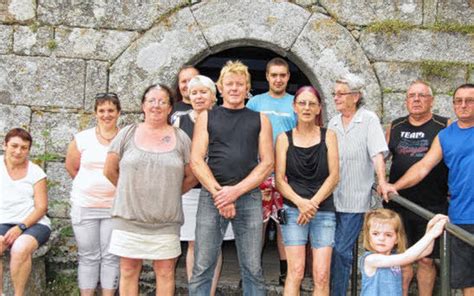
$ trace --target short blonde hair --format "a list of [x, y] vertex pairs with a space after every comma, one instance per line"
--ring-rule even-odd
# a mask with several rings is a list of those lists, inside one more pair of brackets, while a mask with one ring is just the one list
[[363, 229], [363, 244], [365, 249], [369, 251], [374, 252], [374, 250], [370, 241], [370, 228], [372, 225], [374, 220], [378, 220], [384, 223], [392, 224], [394, 226], [395, 232], [397, 236], [397, 243], [396, 245], [398, 253], [403, 253], [406, 249], [406, 236], [403, 224], [399, 215], [395, 212], [391, 210], [382, 208], [380, 209], [372, 210], [365, 214]]
[[236, 61], [229, 60], [222, 69], [221, 69], [219, 78], [217, 82], [217, 84], [221, 89], [223, 86], [222, 81], [225, 75], [230, 73], [240, 75], [244, 75], [246, 78], [248, 89], [252, 88], [251, 87], [251, 76], [248, 70], [248, 67], [239, 60], [234, 60]]

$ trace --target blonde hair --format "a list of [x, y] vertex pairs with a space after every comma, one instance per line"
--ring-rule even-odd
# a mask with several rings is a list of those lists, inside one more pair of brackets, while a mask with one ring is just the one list
[[247, 86], [249, 90], [251, 87], [251, 78], [250, 74], [248, 70], [248, 67], [239, 60], [234, 60], [236, 61], [229, 60], [222, 69], [221, 69], [219, 78], [217, 82], [217, 84], [221, 89], [223, 86], [222, 81], [225, 75], [231, 73], [231, 74], [244, 75], [246, 78]]
[[382, 208], [367, 212], [365, 215], [363, 229], [363, 244], [365, 249], [369, 251], [375, 252], [370, 241], [370, 228], [372, 225], [374, 220], [382, 221], [382, 223], [387, 223], [393, 225], [395, 232], [397, 236], [397, 241], [396, 248], [398, 253], [403, 253], [406, 249], [406, 236], [403, 224], [399, 215], [395, 212], [391, 210]]

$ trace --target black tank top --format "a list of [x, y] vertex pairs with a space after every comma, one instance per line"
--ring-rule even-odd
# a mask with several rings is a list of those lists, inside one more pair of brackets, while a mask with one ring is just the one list
[[209, 136], [208, 159], [208, 164], [214, 176], [220, 185], [235, 185], [248, 176], [258, 163], [258, 143], [261, 126], [260, 119], [260, 114], [247, 108], [237, 109], [228, 109], [221, 106], [208, 112], [208, 130]]
[[192, 141], [193, 136], [194, 122], [191, 118], [191, 114], [187, 114], [180, 117], [179, 118], [179, 128], [181, 128], [189, 137]]
[[[329, 175], [329, 171], [327, 159], [326, 132], [326, 128], [321, 128], [321, 142], [313, 146], [305, 148], [294, 146], [292, 135], [292, 130], [286, 132], [289, 144], [287, 152], [286, 167], [286, 175], [289, 184], [294, 191], [303, 198], [310, 199], [315, 195]], [[319, 206], [318, 211], [335, 211], [333, 200], [333, 196], [331, 193]], [[294, 203], [285, 198], [284, 203], [289, 206], [296, 207]]]
[[[193, 136], [194, 122], [191, 118], [191, 114], [186, 114], [179, 117], [179, 128], [183, 130], [189, 137], [192, 141]], [[192, 188], [200, 188], [202, 187], [200, 183], [199, 183]]]
[[[389, 182], [393, 183], [399, 179], [411, 166], [421, 159], [426, 154], [439, 131], [447, 126], [448, 119], [437, 115], [433, 115], [432, 119], [420, 126], [414, 126], [410, 124], [407, 117], [399, 118], [392, 122], [389, 143], [389, 149], [392, 155], [392, 163], [390, 173]], [[424, 207], [435, 209], [445, 208], [447, 204], [448, 184], [447, 186], [448, 174], [448, 169], [442, 160], [420, 183], [410, 188], [399, 191], [399, 194]], [[389, 203], [388, 208], [400, 208], [394, 203]]]

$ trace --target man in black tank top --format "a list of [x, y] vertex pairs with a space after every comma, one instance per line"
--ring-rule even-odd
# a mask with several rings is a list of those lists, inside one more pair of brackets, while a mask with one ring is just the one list
[[[406, 105], [409, 115], [393, 121], [387, 130], [387, 140], [392, 157], [389, 182], [394, 183], [414, 164], [423, 158], [439, 131], [448, 125], [448, 119], [431, 113], [433, 99], [431, 87], [424, 81], [418, 80], [411, 83], [408, 89], [406, 99]], [[398, 191], [400, 195], [435, 213], [446, 214], [448, 205], [447, 197], [448, 191], [447, 180], [448, 170], [444, 162], [440, 162], [427, 176], [422, 182], [410, 188]], [[384, 207], [397, 211], [401, 216], [405, 226], [409, 247], [418, 241], [425, 233], [427, 221], [395, 203], [384, 203]], [[436, 274], [433, 258], [427, 257], [417, 261], [418, 265], [417, 275], [419, 295], [432, 295]], [[413, 268], [409, 265], [403, 269], [403, 286], [405, 293], [408, 289], [413, 276]], [[439, 247], [435, 247], [431, 257], [439, 258]]]
[[[197, 217], [194, 266], [189, 286], [189, 295], [209, 295], [214, 271], [224, 234], [228, 224], [231, 219], [235, 237], [244, 292], [245, 295], [265, 295], [265, 288], [261, 265], [262, 226], [261, 194], [258, 185], [272, 172], [274, 159], [273, 154], [271, 125], [266, 115], [246, 109], [244, 103], [250, 87], [250, 75], [246, 66], [239, 62], [229, 61], [221, 71], [217, 85], [225, 104], [208, 112], [202, 112], [197, 119], [194, 130], [191, 158], [191, 164], [193, 172], [203, 186], [199, 201]], [[209, 159], [206, 164], [206, 154]]]

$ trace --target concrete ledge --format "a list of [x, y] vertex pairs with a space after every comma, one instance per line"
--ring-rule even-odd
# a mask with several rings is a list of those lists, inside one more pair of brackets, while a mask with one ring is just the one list
[[[59, 234], [57, 232], [53, 232], [48, 242], [42, 246], [37, 250], [33, 253], [32, 264], [32, 268], [30, 276], [28, 280], [27, 285], [25, 292], [25, 295], [43, 295], [46, 290], [46, 268], [45, 263], [46, 255], [50, 249], [52, 244], [56, 242]], [[10, 264], [10, 255], [8, 251], [3, 255], [3, 292], [5, 296], [13, 296], [14, 294], [13, 285], [11, 279], [9, 262]]]

